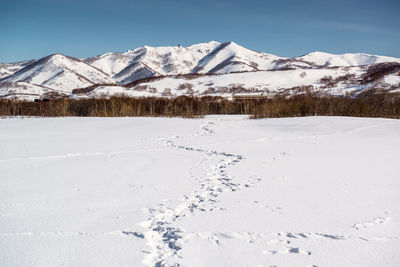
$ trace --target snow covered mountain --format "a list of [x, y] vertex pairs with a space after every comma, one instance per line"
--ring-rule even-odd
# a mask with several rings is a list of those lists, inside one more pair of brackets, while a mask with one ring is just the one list
[[23, 68], [35, 62], [35, 60], [29, 60], [20, 62], [12, 63], [0, 63], [0, 79], [4, 78], [13, 74]]
[[360, 66], [380, 63], [387, 62], [400, 62], [400, 58], [396, 58], [383, 56], [369, 55], [371, 54], [355, 53], [351, 54], [351, 53], [342, 54], [338, 55], [321, 52], [313, 52], [302, 56], [294, 58], [295, 60], [299, 60], [310, 63], [311, 65], [320, 67], [326, 67], [349, 66]]
[[233, 42], [221, 43], [208, 55], [200, 60], [197, 65], [192, 71], [195, 73], [213, 73], [224, 74], [233, 72], [248, 71], [253, 71], [273, 69], [277, 66], [276, 62], [283, 58], [270, 54], [258, 52], [240, 46]]
[[80, 60], [59, 54], [54, 54], [41, 59], [33, 63], [11, 75], [1, 80], [2, 83], [8, 83], [23, 82], [35, 85], [44, 86], [62, 91], [68, 91], [72, 88], [79, 88], [89, 86], [95, 84], [113, 83], [113, 81], [107, 74], [96, 68]]
[[[291, 85], [300, 86], [317, 85], [320, 79], [331, 74], [330, 67], [352, 67], [351, 75], [359, 77], [366, 71], [368, 65], [385, 62], [400, 62], [399, 58], [361, 54], [349, 54], [337, 55], [319, 52], [314, 52], [300, 57], [288, 58], [251, 50], [232, 42], [219, 43], [214, 41], [185, 47], [180, 46], [156, 47], [143, 46], [123, 53], [113, 52], [93, 57], [80, 59], [58, 54], [51, 55], [38, 60], [27, 61], [16, 63], [0, 64], [0, 97], [6, 97], [22, 95], [30, 95], [36, 97], [50, 91], [70, 95], [74, 89], [81, 89], [95, 85], [104, 86], [114, 86], [111, 92], [126, 93], [126, 88], [122, 86], [144, 78], [168, 76], [169, 80], [173, 75], [197, 74], [201, 75], [218, 74], [205, 78], [208, 85], [193, 83], [190, 91], [206, 91], [212, 88], [213, 80], [217, 79], [219, 86], [225, 87], [237, 82], [243, 87], [257, 88], [258, 92], [267, 88], [281, 89]], [[390, 81], [391, 85], [396, 85], [398, 77], [394, 74]], [[286, 70], [298, 70], [292, 78]], [[244, 72], [261, 72], [260, 74], [239, 75]], [[223, 79], [220, 75], [232, 74], [229, 79]], [[156, 87], [157, 93], [169, 88]], [[244, 77], [252, 76], [251, 85]], [[166, 86], [166, 83], [160, 82], [158, 86]], [[142, 92], [134, 95], [144, 95], [144, 89]], [[270, 75], [270, 70], [278, 73]], [[287, 83], [289, 77], [293, 82]], [[323, 70], [316, 72], [312, 70]]]
[[119, 84], [125, 84], [141, 78], [164, 75], [173, 75], [191, 73], [201, 59], [209, 54], [220, 45], [218, 42], [211, 42], [195, 45], [188, 47], [177, 46], [167, 47], [152, 47], [146, 46], [138, 48], [134, 50], [130, 50], [124, 53], [109, 53], [95, 57], [85, 59], [86, 62], [102, 70], [108, 74]]
[[219, 43], [211, 40], [211, 42], [194, 45], [187, 47], [178, 46], [168, 47], [152, 47], [146, 46], [122, 53], [109, 53], [95, 57], [85, 59], [86, 62], [102, 70], [107, 73], [119, 84], [126, 84], [135, 80], [148, 77], [166, 75], [173, 75], [193, 73], [214, 73], [223, 74], [241, 71], [254, 71], [272, 69], [280, 67], [279, 60], [284, 58], [269, 54], [253, 51], [238, 45], [233, 42]]

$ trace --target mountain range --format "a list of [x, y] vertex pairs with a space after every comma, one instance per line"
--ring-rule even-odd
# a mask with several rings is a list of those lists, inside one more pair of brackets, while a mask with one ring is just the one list
[[[303, 88], [312, 86], [314, 90], [324, 90], [334, 94], [371, 88], [371, 84], [360, 82], [372, 66], [391, 62], [391, 66], [400, 62], [398, 58], [357, 53], [336, 55], [320, 52], [315, 52], [292, 58], [280, 57], [275, 55], [248, 49], [233, 42], [222, 43], [212, 41], [185, 47], [180, 46], [156, 47], [144, 46], [121, 53], [113, 52], [89, 58], [76, 58], [60, 54], [53, 54], [37, 60], [31, 60], [15, 63], [0, 63], [0, 98], [16, 98], [31, 100], [48, 95], [63, 95], [74, 97], [120, 94], [135, 96], [170, 96], [185, 94], [205, 94], [228, 95], [235, 93], [276, 93], [295, 87]], [[397, 90], [400, 79], [396, 67], [383, 78], [379, 80], [381, 86]], [[346, 80], [338, 77], [347, 76]]]

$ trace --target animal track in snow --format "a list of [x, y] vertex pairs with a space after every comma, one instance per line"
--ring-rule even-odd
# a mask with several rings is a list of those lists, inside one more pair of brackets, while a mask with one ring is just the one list
[[376, 218], [375, 218], [371, 221], [366, 222], [362, 223], [358, 223], [353, 225], [353, 229], [354, 228], [357, 230], [373, 226], [382, 224], [386, 222], [391, 219], [388, 217], [378, 217]]
[[214, 133], [214, 130], [210, 129], [210, 126], [215, 125], [215, 123], [210, 121], [206, 121], [208, 122], [203, 123], [201, 126], [199, 131], [195, 134], [193, 135], [195, 136], [199, 136], [210, 135]]

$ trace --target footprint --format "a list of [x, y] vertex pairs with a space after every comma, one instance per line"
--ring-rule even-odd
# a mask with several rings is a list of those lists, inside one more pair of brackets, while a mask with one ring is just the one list
[[253, 203], [264, 209], [267, 209], [269, 212], [274, 213], [283, 214], [282, 209], [283, 211], [282, 207], [276, 206], [271, 206], [267, 204], [258, 203], [260, 202], [256, 200], [254, 200]]
[[377, 217], [372, 220], [367, 222], [354, 224], [353, 227], [354, 228], [357, 230], [365, 228], [382, 224], [386, 222], [391, 219], [388, 217]]
[[143, 239], [145, 238], [144, 234], [139, 232], [138, 232], [123, 231], [121, 232], [125, 235], [132, 235], [138, 238]]
[[250, 187], [255, 187], [258, 183], [262, 181], [262, 179], [257, 177], [253, 177], [255, 176], [251, 177], [250, 177], [247, 182], [248, 183], [246, 183], [242, 186], [247, 188]]
[[277, 255], [278, 254], [296, 254], [307, 255], [311, 255], [311, 251], [304, 250], [300, 248], [296, 247], [287, 247], [287, 248], [280, 250], [275, 250], [261, 251], [265, 254]]
[[290, 155], [286, 152], [280, 152], [278, 153], [277, 153], [270, 158], [270, 162], [271, 161], [277, 160], [288, 156]]

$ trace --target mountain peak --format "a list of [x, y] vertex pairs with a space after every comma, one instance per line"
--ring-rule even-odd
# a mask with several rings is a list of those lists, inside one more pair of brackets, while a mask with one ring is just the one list
[[60, 53], [54, 53], [56, 54], [52, 54], [44, 58], [49, 62], [53, 62], [54, 64], [58, 64], [63, 62], [66, 61], [74, 60], [79, 61], [79, 59], [71, 58], [73, 57], [66, 56]]

